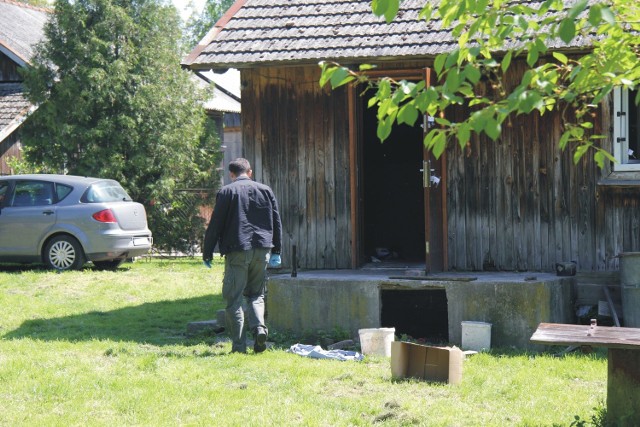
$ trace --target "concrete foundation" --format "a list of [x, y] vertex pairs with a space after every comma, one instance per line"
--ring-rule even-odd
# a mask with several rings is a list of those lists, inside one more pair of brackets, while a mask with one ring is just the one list
[[449, 344], [461, 345], [461, 321], [479, 321], [492, 323], [491, 342], [493, 347], [512, 347], [526, 349], [541, 349], [541, 345], [531, 344], [529, 340], [539, 323], [574, 323], [573, 300], [574, 277], [559, 277], [549, 273], [489, 273], [467, 274], [436, 274], [428, 276], [428, 280], [396, 278], [400, 274], [396, 271], [372, 270], [300, 271], [295, 279], [287, 275], [277, 275], [270, 277], [267, 287], [267, 323], [270, 329], [290, 332], [299, 335], [321, 331], [330, 332], [338, 328], [356, 337], [360, 328], [394, 327], [381, 324], [381, 289], [411, 290], [424, 289], [446, 289]]

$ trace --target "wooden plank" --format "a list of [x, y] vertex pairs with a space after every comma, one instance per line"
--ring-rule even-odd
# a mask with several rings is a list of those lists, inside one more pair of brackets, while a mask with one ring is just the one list
[[528, 174], [530, 182], [528, 186], [530, 197], [530, 218], [531, 230], [528, 230], [527, 234], [530, 238], [530, 242], [528, 246], [528, 255], [531, 260], [530, 268], [539, 271], [543, 270], [542, 259], [542, 255], [544, 246], [541, 244], [540, 197], [539, 179], [540, 147], [539, 128], [540, 130], [539, 115], [535, 114], [531, 116], [534, 123], [532, 130], [533, 135], [530, 139], [530, 155], [527, 156], [532, 160], [529, 166]]
[[[542, 151], [538, 168], [540, 199], [539, 215], [540, 227], [541, 270], [551, 270], [555, 264], [555, 258], [553, 262], [550, 254], [553, 252], [553, 240], [551, 235], [552, 227], [550, 219], [553, 206], [553, 197], [550, 184], [549, 176], [552, 171], [549, 166], [553, 164], [553, 154], [554, 148], [550, 149], [549, 145], [545, 146], [541, 146], [538, 151]], [[540, 140], [549, 141], [548, 131], [548, 127], [539, 130]]]
[[314, 172], [311, 178], [314, 182], [315, 188], [315, 205], [313, 206], [315, 213], [315, 258], [316, 256], [315, 268], [325, 268], [326, 259], [327, 237], [327, 206], [325, 186], [326, 185], [325, 166], [325, 155], [326, 149], [329, 144], [328, 137], [328, 117], [333, 113], [328, 105], [329, 96], [322, 93], [318, 93], [317, 108], [312, 116], [314, 125], [314, 150], [312, 155]]
[[[351, 149], [355, 155], [355, 146], [351, 147], [355, 140], [351, 141], [351, 131], [356, 127], [354, 111], [352, 111], [355, 94], [351, 86], [341, 97], [341, 103], [335, 105], [334, 111], [340, 109], [340, 104], [349, 111], [349, 120], [336, 120], [336, 135], [334, 143], [335, 160], [335, 180], [336, 250], [336, 262], [337, 268], [357, 268], [357, 247], [351, 239], [357, 239], [357, 235], [353, 233], [354, 221], [357, 210], [352, 211], [352, 194], [351, 190], [352, 186], [350, 162]], [[348, 144], [340, 143], [347, 140]], [[353, 168], [354, 173], [358, 168]]]
[[588, 325], [575, 325], [563, 324], [541, 323], [530, 339], [531, 342], [550, 345], [569, 345], [613, 348], [628, 349], [640, 349], [640, 328], [630, 328], [597, 326], [594, 328]]
[[609, 291], [607, 286], [604, 286], [603, 289], [604, 292], [611, 312], [614, 320], [614, 323], [616, 327], [620, 327], [620, 324], [616, 310]]
[[502, 170], [503, 186], [502, 192], [503, 224], [502, 233], [504, 233], [503, 248], [502, 246], [503, 256], [502, 269], [509, 270], [515, 270], [517, 263], [516, 258], [514, 255], [515, 251], [514, 232], [514, 215], [512, 207], [512, 197], [516, 189], [514, 178], [514, 170], [512, 164], [513, 155], [510, 149], [512, 147], [506, 141], [502, 144], [503, 152], [501, 157], [503, 160]]
[[[498, 243], [498, 235], [501, 234], [502, 225], [497, 213], [498, 207], [497, 201], [499, 190], [499, 183], [497, 163], [499, 161], [498, 157], [499, 144], [495, 143], [491, 145], [491, 153], [487, 161], [488, 191], [489, 209], [487, 213], [488, 217], [488, 248], [487, 253], [488, 257], [485, 261], [492, 271], [499, 268], [497, 263], [498, 255], [501, 251], [501, 247]], [[484, 265], [483, 261], [483, 270], [485, 270]]]
[[307, 267], [315, 269], [318, 268], [317, 249], [317, 225], [318, 221], [317, 212], [317, 194], [315, 162], [316, 145], [323, 142], [318, 140], [315, 133], [318, 129], [316, 123], [318, 119], [317, 113], [320, 105], [319, 101], [321, 94], [312, 92], [313, 99], [305, 106], [304, 110], [303, 119], [308, 121], [307, 131], [304, 142], [305, 150], [305, 156], [301, 161], [305, 163], [305, 174], [304, 179], [306, 200], [305, 204], [306, 208], [306, 213], [305, 220], [306, 230], [304, 236], [305, 241], [303, 247]]
[[[344, 87], [329, 96], [325, 96], [326, 102], [324, 103], [326, 114], [325, 134], [324, 169], [324, 188], [325, 210], [325, 244], [323, 268], [335, 269], [337, 265], [336, 242], [337, 239], [335, 187], [336, 172], [334, 167], [336, 132], [336, 122], [343, 122], [332, 112], [336, 111], [336, 101], [342, 98], [345, 89]], [[341, 103], [339, 110], [345, 111], [346, 105]], [[340, 134], [341, 140], [344, 140], [344, 136]]]

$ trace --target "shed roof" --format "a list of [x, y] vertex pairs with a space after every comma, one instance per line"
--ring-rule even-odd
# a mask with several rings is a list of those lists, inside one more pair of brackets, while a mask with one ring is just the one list
[[34, 109], [26, 97], [21, 83], [0, 83], [0, 141], [2, 141], [16, 129], [26, 118], [29, 112]]
[[51, 11], [47, 9], [31, 6], [26, 4], [8, 0], [0, 0], [0, 49], [17, 63], [22, 66], [29, 63], [34, 54], [34, 47], [44, 36], [44, 25], [48, 19]]
[[[274, 64], [288, 65], [316, 63], [321, 60], [334, 60], [344, 63], [380, 59], [388, 60], [433, 57], [440, 53], [453, 50], [458, 44], [448, 29], [441, 29], [439, 22], [419, 20], [418, 15], [427, 0], [403, 0], [400, 4], [400, 10], [393, 22], [388, 25], [382, 17], [377, 17], [371, 12], [370, 0], [238, 0], [184, 60], [183, 64], [194, 69], [224, 68], [229, 67], [244, 68]], [[517, 0], [535, 8], [543, 0]], [[589, 41], [578, 39], [571, 46], [585, 46]], [[568, 0], [565, 7], [569, 7], [575, 0]]]
[[198, 84], [204, 87], [213, 84], [213, 96], [206, 101], [204, 105], [205, 110], [226, 113], [241, 113], [240, 92], [240, 75], [238, 70], [234, 69], [230, 69], [222, 73], [215, 73], [211, 71], [201, 72], [197, 72], [193, 75]]

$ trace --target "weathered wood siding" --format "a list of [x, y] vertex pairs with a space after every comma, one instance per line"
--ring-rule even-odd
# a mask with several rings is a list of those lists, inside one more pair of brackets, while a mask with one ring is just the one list
[[20, 150], [19, 140], [18, 136], [18, 132], [14, 132], [6, 138], [0, 142], [0, 175], [9, 175], [13, 172], [7, 163], [7, 160], [13, 158], [22, 158], [22, 154]]
[[[570, 150], [562, 152], [557, 147], [564, 118], [559, 114], [532, 114], [519, 116], [506, 124], [498, 142], [475, 137], [463, 150], [456, 143], [449, 147], [447, 158], [447, 183], [448, 261], [450, 270], [554, 271], [556, 262], [576, 260], [580, 271], [617, 270], [619, 252], [640, 250], [640, 187], [601, 186], [598, 181], [609, 173], [608, 168], [601, 172], [589, 155], [575, 166]], [[328, 91], [320, 88], [318, 67], [262, 68], [242, 71], [243, 136], [244, 154], [253, 164], [256, 178], [272, 186], [278, 198], [283, 217], [285, 261], [289, 260], [292, 245], [297, 245], [298, 261], [300, 268], [351, 268], [351, 227], [350, 215], [348, 99], [346, 90]], [[610, 106], [605, 102], [596, 132], [611, 135]], [[469, 112], [461, 109], [450, 116], [453, 121], [460, 120]], [[427, 64], [414, 62], [401, 65], [418, 70]]]
[[319, 67], [295, 67], [243, 70], [241, 75], [242, 87], [243, 153], [252, 163], [256, 179], [270, 185], [277, 196], [283, 219], [283, 249], [286, 253], [285, 261], [290, 262], [292, 246], [296, 244], [299, 267], [318, 269], [347, 268], [351, 267], [351, 243], [348, 124], [346, 90], [330, 91], [319, 88]]
[[[640, 189], [599, 185], [599, 180], [609, 173], [608, 168], [600, 171], [590, 154], [574, 165], [572, 150], [559, 151], [558, 144], [564, 119], [560, 113], [520, 115], [505, 125], [501, 136], [497, 142], [475, 137], [463, 150], [455, 143], [448, 150], [448, 253], [450, 270], [488, 270], [553, 271], [557, 261], [576, 261], [581, 271], [616, 270], [620, 251], [640, 251]], [[604, 103], [595, 133], [611, 135], [610, 106]], [[454, 121], [460, 120], [469, 112], [461, 108], [450, 117]], [[604, 143], [611, 150], [610, 139]]]
[[0, 51], [0, 82], [18, 82], [22, 81], [22, 78], [19, 74], [18, 70], [20, 67], [11, 59], [6, 55]]

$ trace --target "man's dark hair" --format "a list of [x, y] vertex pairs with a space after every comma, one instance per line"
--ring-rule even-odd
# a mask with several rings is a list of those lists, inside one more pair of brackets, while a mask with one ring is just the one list
[[228, 168], [230, 172], [237, 176], [247, 172], [251, 169], [249, 161], [243, 158], [237, 158], [229, 163]]

